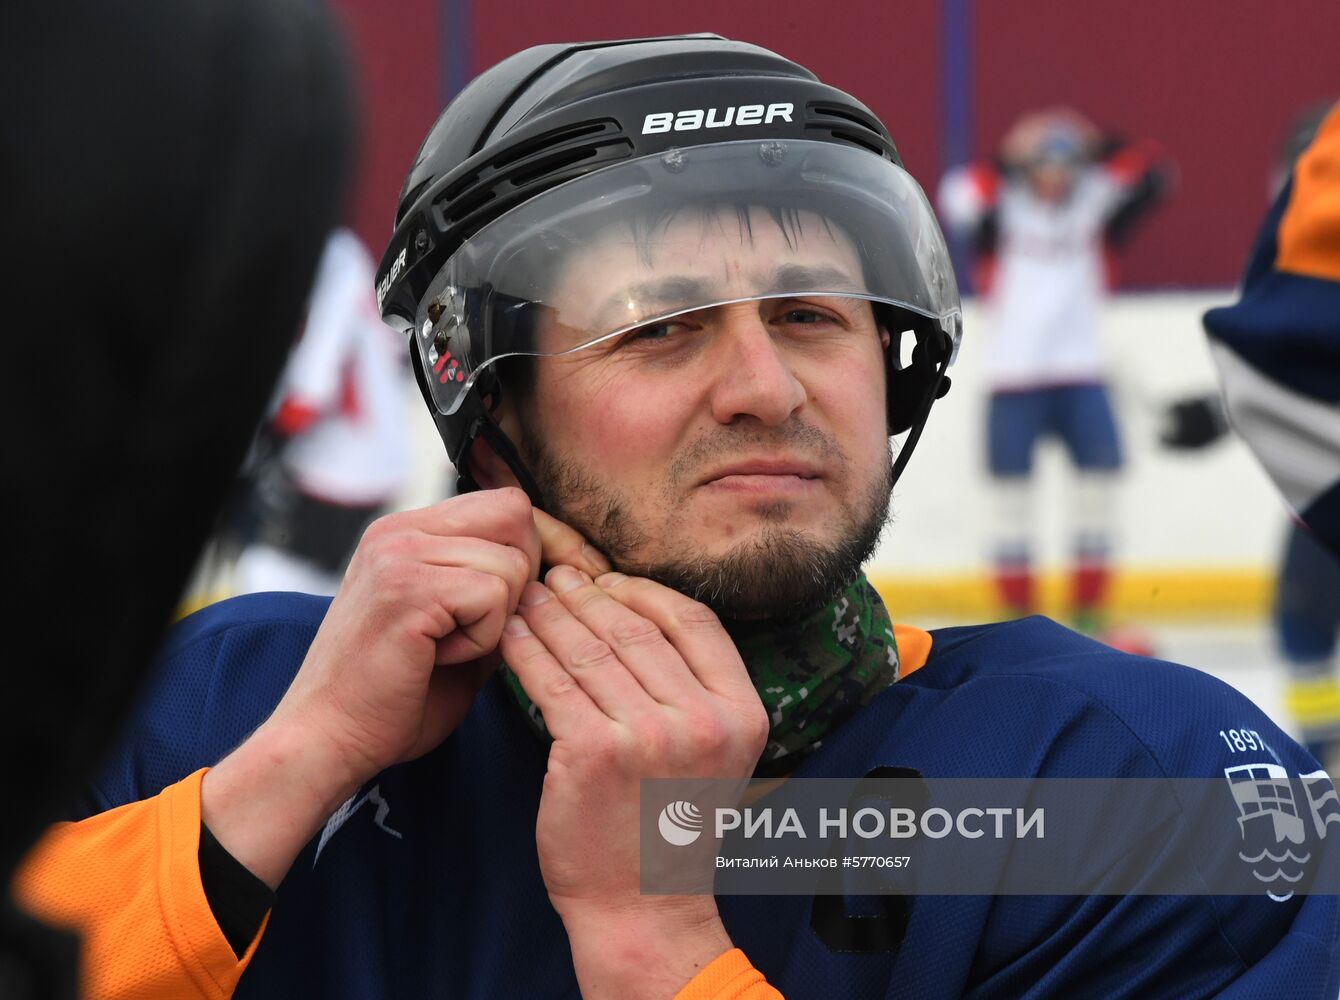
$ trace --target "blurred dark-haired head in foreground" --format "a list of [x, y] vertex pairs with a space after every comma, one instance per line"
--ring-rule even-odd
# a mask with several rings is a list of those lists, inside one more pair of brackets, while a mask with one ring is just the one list
[[[5, 278], [3, 393], [7, 485], [4, 494], [7, 667], [0, 707], [0, 753], [9, 764], [0, 829], [0, 865], [6, 882], [25, 849], [86, 777], [131, 704], [253, 431], [297, 328], [318, 255], [339, 209], [352, 131], [344, 62], [327, 18], [313, 5], [295, 0], [175, 1], [132, 5], [81, 3], [6, 5], [0, 18], [0, 114], [6, 133], [0, 148], [0, 272]], [[65, 946], [4, 905], [0, 925], [0, 996], [57, 996], [72, 991]]]

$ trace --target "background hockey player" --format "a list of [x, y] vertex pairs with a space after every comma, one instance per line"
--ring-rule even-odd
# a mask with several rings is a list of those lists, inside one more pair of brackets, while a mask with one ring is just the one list
[[404, 424], [405, 374], [402, 343], [378, 316], [373, 288], [373, 264], [358, 238], [345, 228], [335, 232], [326, 244], [302, 333], [282, 376], [275, 409], [262, 429], [259, 454], [240, 516], [243, 546], [231, 576], [234, 592], [288, 591], [333, 595], [360, 535], [406, 484], [410, 458]]
[[963, 235], [977, 257], [976, 286], [992, 306], [986, 368], [991, 391], [986, 430], [988, 468], [993, 479], [995, 577], [999, 599], [1008, 614], [1018, 616], [1035, 611], [1033, 457], [1036, 441], [1053, 436], [1064, 443], [1076, 471], [1071, 494], [1072, 573], [1069, 600], [1077, 627], [1092, 633], [1104, 626], [1103, 606], [1110, 578], [1115, 480], [1122, 464], [1117, 426], [1107, 387], [1107, 365], [1099, 340], [1099, 324], [1108, 281], [1109, 254], [1168, 187], [1169, 168], [1149, 142], [1127, 143], [1104, 136], [1080, 114], [1066, 108], [1025, 114], [1006, 134], [996, 162], [965, 165], [950, 172], [941, 183], [939, 202], [947, 223]]
[[352, 139], [345, 64], [325, 11], [299, 0], [201, 0], [123, 6], [75, 0], [58, 4], [7, 4], [0, 8], [0, 177], [0, 266], [9, 296], [4, 319], [7, 345], [0, 401], [7, 433], [4, 565], [13, 596], [5, 604], [4, 631], [10, 650], [0, 705], [0, 750], [9, 762], [0, 825], [0, 993], [7, 1000], [67, 1000], [76, 996], [76, 940], [19, 912], [10, 902], [10, 877], [31, 844], [80, 792], [125, 726], [190, 572], [271, 393], [297, 329], [324, 238], [340, 207]]
[[1340, 288], [1340, 111], [1333, 107], [1327, 115], [1304, 115], [1286, 147], [1283, 184], [1265, 220], [1247, 264], [1240, 300], [1234, 305], [1208, 311], [1205, 320], [1231, 421], [1282, 490], [1301, 527], [1290, 530], [1277, 598], [1276, 615], [1281, 646], [1290, 665], [1289, 706], [1311, 748], [1321, 759], [1334, 759], [1340, 731], [1340, 685], [1336, 682], [1334, 657], [1340, 614], [1336, 558], [1340, 549]]

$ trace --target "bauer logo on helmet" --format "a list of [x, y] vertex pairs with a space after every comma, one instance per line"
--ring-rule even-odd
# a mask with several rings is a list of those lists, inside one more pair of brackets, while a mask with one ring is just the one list
[[741, 126], [765, 125], [780, 120], [791, 123], [794, 107], [793, 103], [776, 103], [765, 106], [760, 104], [723, 108], [695, 109], [647, 114], [641, 134], [662, 133], [672, 131], [693, 131], [705, 128], [724, 128], [732, 125]]

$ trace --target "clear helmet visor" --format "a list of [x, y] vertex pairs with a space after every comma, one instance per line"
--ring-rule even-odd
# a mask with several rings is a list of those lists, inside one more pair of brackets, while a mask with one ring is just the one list
[[560, 356], [598, 347], [610, 353], [626, 342], [694, 334], [714, 328], [698, 319], [739, 303], [754, 302], [811, 338], [833, 335], [881, 303], [915, 313], [938, 324], [958, 344], [961, 328], [959, 297], [943, 235], [921, 188], [903, 169], [868, 152], [831, 143], [766, 140], [698, 146], [617, 164], [552, 189], [501, 216], [469, 238], [441, 268], [421, 301], [412, 334], [439, 412], [453, 414], [481, 372], [502, 358]]

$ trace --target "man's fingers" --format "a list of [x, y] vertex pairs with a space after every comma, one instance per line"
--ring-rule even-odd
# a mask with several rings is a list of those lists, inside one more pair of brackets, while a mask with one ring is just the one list
[[733, 642], [715, 614], [706, 606], [649, 579], [610, 573], [598, 577], [595, 582], [612, 598], [658, 626], [702, 685], [714, 693], [725, 696], [738, 696], [744, 688], [753, 693], [752, 683]]
[[607, 559], [576, 530], [548, 514], [533, 507], [523, 490], [511, 487], [472, 493], [448, 499], [424, 508], [392, 514], [378, 520], [368, 529], [367, 536], [396, 532], [407, 528], [442, 537], [473, 537], [517, 548], [527, 556], [531, 567], [529, 579], [537, 579], [540, 565], [571, 565], [593, 576], [609, 572], [611, 567]]
[[593, 577], [610, 571], [611, 567], [606, 557], [587, 541], [579, 532], [548, 514], [533, 507], [533, 521], [539, 537], [543, 562], [548, 566], [569, 565], [581, 570]]
[[514, 547], [525, 553], [533, 569], [531, 577], [537, 576], [541, 558], [541, 542], [532, 514], [533, 508], [527, 495], [518, 488], [510, 487], [471, 493], [451, 498], [427, 507], [388, 515], [373, 523], [365, 535], [411, 528], [430, 534], [449, 537], [472, 537]]
[[505, 624], [499, 648], [504, 660], [520, 681], [527, 694], [543, 714], [546, 727], [555, 738], [567, 738], [595, 726], [608, 725], [608, 719], [599, 709], [584, 690], [529, 628], [522, 616], [510, 616]]
[[[569, 610], [548, 587], [538, 583], [529, 583], [517, 611], [530, 630], [571, 677], [576, 681], [606, 717], [627, 723], [655, 706], [655, 702], [620, 659], [611, 645], [596, 635]], [[576, 574], [569, 566], [566, 571]]]
[[683, 705], [696, 695], [702, 696], [702, 687], [673, 645], [668, 641], [656, 624], [612, 598], [588, 576], [566, 565], [551, 569], [546, 579], [547, 585], [569, 611], [594, 635], [608, 645], [621, 663], [653, 700], [663, 705]]
[[508, 613], [514, 612], [526, 582], [535, 575], [527, 554], [515, 547], [468, 536], [444, 537], [422, 533], [413, 533], [404, 543], [420, 561], [432, 565], [467, 568], [495, 576], [503, 580], [508, 586], [506, 609]]
[[442, 610], [453, 626], [436, 637], [435, 664], [461, 663], [484, 656], [497, 648], [508, 613], [506, 605], [507, 585], [500, 577], [468, 568], [425, 566], [429, 575], [426, 582], [439, 594], [452, 596], [449, 602], [439, 598]]

